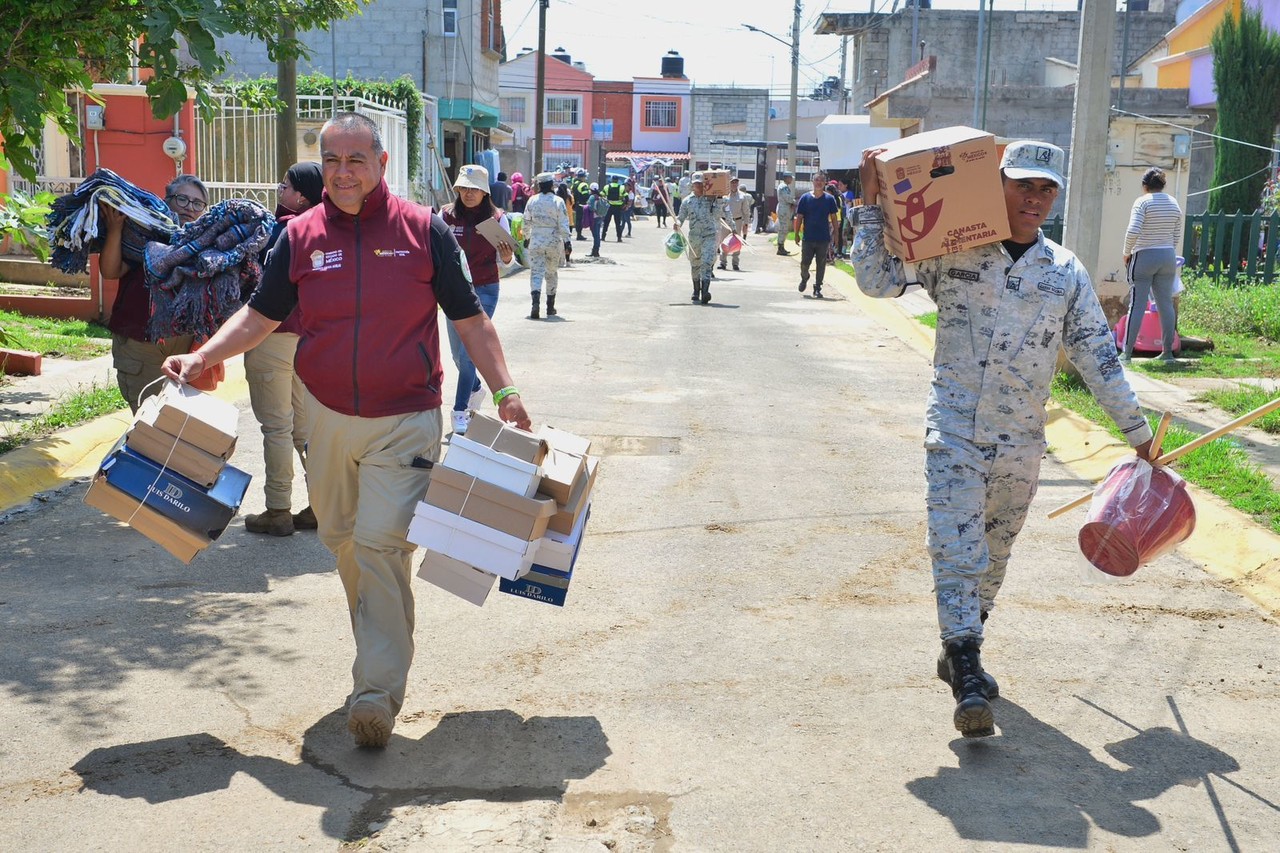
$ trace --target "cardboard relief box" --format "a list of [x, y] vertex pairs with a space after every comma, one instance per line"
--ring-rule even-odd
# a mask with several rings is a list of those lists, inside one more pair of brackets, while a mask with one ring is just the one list
[[550, 498], [528, 498], [462, 472], [442, 466], [435, 466], [425, 498], [426, 503], [510, 535], [530, 541], [540, 538], [546, 532], [548, 522], [558, 509]]
[[110, 484], [103, 473], [98, 473], [84, 498], [85, 503], [126, 524], [149, 539], [158, 544], [184, 564], [188, 564], [213, 540], [184, 526]]
[[417, 506], [406, 537], [410, 542], [498, 576], [514, 579], [528, 571], [533, 561], [533, 553], [541, 539], [532, 541], [517, 537], [421, 501]]
[[994, 135], [973, 128], [958, 126], [925, 132], [887, 143], [874, 160], [880, 188], [879, 203], [884, 213], [886, 246], [890, 252], [905, 262], [913, 263], [1008, 239], [1010, 235]]
[[455, 435], [451, 438], [442, 465], [529, 498], [536, 494], [542, 473], [541, 464], [546, 457], [547, 445], [543, 440], [532, 434], [510, 427], [496, 419], [477, 413], [473, 417], [466, 435]]
[[728, 170], [714, 169], [703, 170], [704, 186], [704, 192], [708, 195], [721, 197], [728, 196], [730, 192], [730, 174]]
[[155, 412], [148, 416], [148, 423], [159, 430], [178, 438], [216, 457], [227, 459], [235, 447], [237, 422], [239, 413], [235, 406], [189, 386], [167, 381], [160, 394], [156, 395]]
[[205, 487], [213, 486], [234, 446], [234, 442], [223, 455], [215, 455], [154, 425], [161, 407], [158, 398], [154, 396], [145, 401], [125, 436], [126, 446]]
[[421, 578], [477, 606], [483, 605], [498, 578], [497, 576], [435, 551], [427, 550], [417, 575]]

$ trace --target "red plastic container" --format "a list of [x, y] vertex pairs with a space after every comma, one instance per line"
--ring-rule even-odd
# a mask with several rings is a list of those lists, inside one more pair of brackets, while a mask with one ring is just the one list
[[1092, 565], [1106, 574], [1123, 577], [1131, 575], [1141, 566], [1171, 551], [1190, 536], [1195, 527], [1195, 509], [1184, 481], [1166, 468], [1153, 468], [1145, 461], [1133, 459], [1115, 466], [1095, 492], [1086, 521], [1078, 536], [1080, 550]]

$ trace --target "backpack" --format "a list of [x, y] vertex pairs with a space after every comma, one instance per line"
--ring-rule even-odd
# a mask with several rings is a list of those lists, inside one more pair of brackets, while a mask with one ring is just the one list
[[589, 202], [591, 208], [597, 217], [603, 217], [607, 215], [610, 206], [607, 200], [602, 196], [596, 195]]

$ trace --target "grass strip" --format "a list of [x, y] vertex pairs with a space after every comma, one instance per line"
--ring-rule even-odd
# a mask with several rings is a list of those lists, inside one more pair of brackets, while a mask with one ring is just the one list
[[[1217, 496], [1236, 509], [1249, 515], [1258, 523], [1280, 535], [1280, 496], [1268, 477], [1253, 463], [1245, 450], [1230, 436], [1224, 436], [1174, 461], [1171, 467], [1188, 482]], [[1065, 374], [1057, 374], [1052, 385], [1052, 397], [1056, 402], [1102, 427], [1119, 441], [1124, 442], [1121, 433], [1080, 380]], [[1197, 434], [1175, 425], [1167, 432], [1163, 445], [1165, 453], [1199, 438]], [[1144, 409], [1144, 413], [1154, 431], [1162, 413]]]
[[87, 389], [77, 390], [61, 400], [46, 413], [13, 427], [7, 427], [4, 435], [0, 436], [0, 455], [61, 430], [128, 407], [117, 386], [105, 387], [94, 384]]
[[[1197, 396], [1195, 400], [1209, 403], [1237, 417], [1261, 407], [1276, 398], [1276, 393], [1256, 385], [1242, 383], [1235, 388], [1211, 389]], [[1253, 422], [1252, 426], [1273, 435], [1280, 434], [1280, 410]]]
[[110, 352], [111, 331], [99, 324], [83, 320], [36, 317], [31, 317], [12, 311], [0, 310], [0, 327], [4, 332], [8, 347], [36, 352], [49, 357], [61, 356], [77, 360], [87, 360]]

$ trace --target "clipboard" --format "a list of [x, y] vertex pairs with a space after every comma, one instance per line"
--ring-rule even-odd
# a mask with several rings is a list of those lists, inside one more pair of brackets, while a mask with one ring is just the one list
[[516, 247], [514, 238], [501, 225], [497, 219], [488, 218], [476, 225], [476, 231], [496, 248], [500, 248], [505, 245], [514, 252]]

